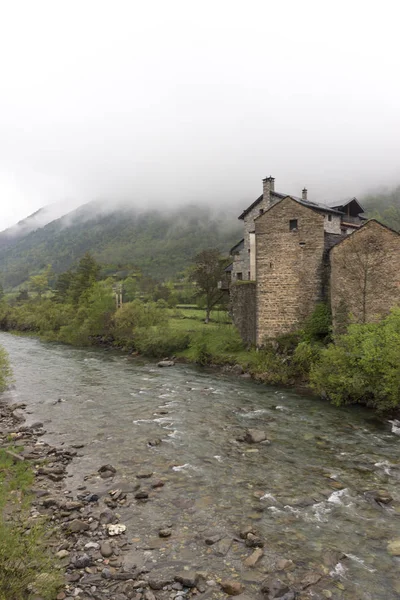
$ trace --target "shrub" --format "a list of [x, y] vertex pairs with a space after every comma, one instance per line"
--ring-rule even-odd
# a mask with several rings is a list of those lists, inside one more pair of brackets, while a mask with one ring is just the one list
[[123, 305], [115, 314], [114, 319], [114, 334], [117, 340], [125, 345], [130, 343], [136, 338], [135, 334], [136, 330], [143, 328], [147, 328], [156, 326], [165, 325], [167, 320], [167, 313], [163, 303], [161, 307], [158, 303], [151, 302], [145, 303], [139, 300], [134, 301]]
[[390, 315], [378, 323], [360, 324], [349, 325], [348, 332], [336, 339], [336, 344], [332, 344], [321, 351], [320, 360], [312, 367], [310, 375], [311, 384], [319, 393], [327, 396], [334, 404], [339, 405], [349, 403], [360, 403], [372, 406], [379, 411], [386, 411], [396, 408], [400, 402], [400, 309], [394, 309]]
[[171, 356], [186, 349], [188, 347], [190, 340], [189, 334], [186, 332], [172, 330], [167, 326], [161, 327], [141, 328], [135, 329], [133, 342], [135, 348], [141, 353], [145, 355], [157, 358]]
[[328, 343], [330, 341], [332, 329], [332, 317], [331, 312], [327, 304], [322, 302], [317, 304], [312, 314], [306, 319], [302, 336], [305, 341], [311, 342], [315, 341], [316, 342]]
[[221, 364], [237, 362], [236, 354], [244, 350], [244, 345], [237, 330], [232, 326], [224, 325], [220, 325], [210, 329], [205, 329], [195, 333], [192, 337], [187, 355], [189, 359], [202, 365], [211, 364]]

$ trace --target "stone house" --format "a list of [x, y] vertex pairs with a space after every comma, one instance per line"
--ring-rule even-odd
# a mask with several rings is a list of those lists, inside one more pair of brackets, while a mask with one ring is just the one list
[[355, 320], [371, 320], [385, 314], [392, 306], [400, 301], [400, 235], [375, 221], [366, 221], [361, 204], [354, 198], [345, 202], [322, 204], [308, 200], [306, 188], [299, 197], [274, 192], [274, 178], [270, 177], [263, 180], [263, 194], [239, 216], [244, 222], [244, 238], [231, 250], [233, 261], [230, 267], [232, 273], [231, 298], [233, 319], [245, 341], [260, 345], [268, 338], [272, 338], [294, 330], [312, 313], [317, 302], [328, 301], [332, 308], [335, 327], [351, 314]]

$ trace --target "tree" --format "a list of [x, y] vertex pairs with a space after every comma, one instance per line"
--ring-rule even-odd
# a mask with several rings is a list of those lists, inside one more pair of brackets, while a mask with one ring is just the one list
[[29, 282], [29, 287], [31, 291], [37, 294], [40, 299], [42, 294], [49, 289], [49, 280], [52, 270], [51, 265], [48, 265], [45, 271], [37, 275], [30, 277]]
[[222, 280], [226, 263], [221, 257], [218, 249], [210, 249], [203, 251], [196, 255], [193, 261], [194, 264], [191, 271], [190, 278], [196, 284], [197, 290], [197, 295], [204, 297], [206, 314], [205, 322], [209, 323], [211, 310], [219, 303], [223, 300], [224, 292], [218, 286], [219, 282]]
[[80, 260], [70, 288], [72, 300], [74, 304], [78, 304], [84, 293], [88, 291], [98, 279], [100, 271], [100, 266], [88, 251]]
[[386, 274], [387, 250], [384, 238], [371, 228], [351, 234], [342, 244], [342, 249], [338, 245], [337, 267], [345, 276], [346, 285], [341, 292], [338, 305], [343, 310], [346, 305], [347, 314], [351, 314], [352, 318], [359, 323], [366, 323], [377, 316], [377, 301], [384, 293], [389, 297], [397, 298], [396, 283]]
[[66, 271], [58, 276], [55, 286], [54, 295], [54, 301], [58, 303], [63, 303], [67, 302], [70, 292], [73, 280], [74, 280], [74, 273], [70, 270]]

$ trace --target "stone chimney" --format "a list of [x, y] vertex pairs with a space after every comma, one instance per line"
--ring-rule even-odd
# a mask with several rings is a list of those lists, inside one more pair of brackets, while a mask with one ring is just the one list
[[265, 207], [265, 208], [269, 208], [270, 205], [271, 207], [272, 202], [271, 200], [270, 193], [274, 191], [275, 187], [274, 189], [275, 179], [271, 176], [263, 179], [263, 203]]
[[304, 188], [302, 191], [302, 200], [307, 200], [307, 188]]

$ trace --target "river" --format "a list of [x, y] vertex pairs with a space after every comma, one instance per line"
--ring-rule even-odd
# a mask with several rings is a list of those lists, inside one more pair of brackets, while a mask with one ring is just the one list
[[[96, 473], [101, 464], [110, 463], [117, 468], [118, 480], [113, 487], [130, 486], [139, 471], [150, 470], [166, 484], [145, 503], [134, 503], [119, 511], [135, 544], [137, 560], [188, 565], [207, 571], [210, 577], [237, 575], [249, 591], [255, 589], [281, 558], [294, 561], [287, 575], [295, 580], [311, 570], [325, 575], [317, 586], [318, 598], [388, 600], [400, 597], [400, 561], [387, 553], [387, 541], [400, 536], [400, 437], [392, 433], [390, 424], [378, 420], [370, 411], [355, 407], [338, 409], [321, 400], [289, 390], [278, 389], [188, 365], [162, 369], [144, 359], [134, 359], [120, 353], [94, 349], [81, 349], [0, 333], [0, 343], [9, 353], [15, 378], [15, 388], [6, 394], [15, 402], [26, 402], [29, 422], [43, 420], [47, 432], [44, 439], [57, 444], [86, 444], [71, 466], [67, 486], [74, 493], [84, 483], [93, 491], [105, 492], [111, 485], [93, 476], [85, 482], [84, 476]], [[246, 524], [251, 522], [265, 541], [264, 556], [255, 569], [244, 569], [243, 560], [250, 552], [239, 540], [229, 544]], [[266, 430], [270, 444], [248, 444], [235, 441], [248, 427]], [[394, 498], [388, 505], [376, 503], [368, 492], [383, 490]], [[167, 540], [158, 539], [158, 529], [173, 524], [173, 535]], [[208, 547], [203, 539], [218, 534], [224, 543]], [[159, 437], [163, 441], [151, 448], [148, 441]]]

